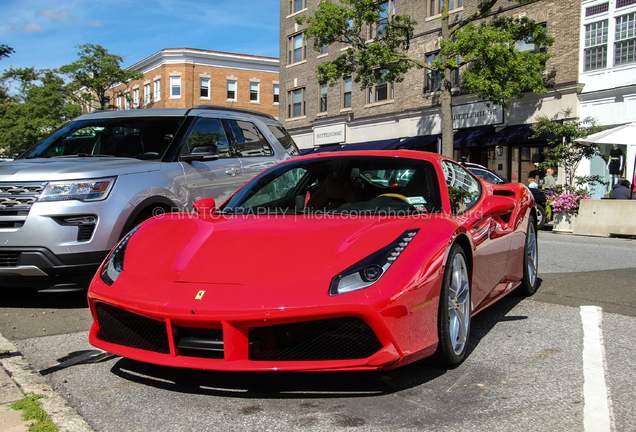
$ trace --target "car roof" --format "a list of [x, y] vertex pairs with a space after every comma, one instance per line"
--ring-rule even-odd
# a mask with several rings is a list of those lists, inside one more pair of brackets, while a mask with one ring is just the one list
[[145, 117], [182, 116], [191, 115], [193, 116], [204, 113], [217, 112], [221, 114], [226, 113], [233, 113], [242, 114], [250, 116], [256, 116], [264, 120], [269, 120], [276, 121], [274, 117], [268, 114], [256, 111], [246, 109], [209, 105], [199, 105], [192, 108], [155, 108], [141, 109], [119, 110], [102, 110], [82, 115], [74, 120], [80, 120], [100, 118], [129, 118]]

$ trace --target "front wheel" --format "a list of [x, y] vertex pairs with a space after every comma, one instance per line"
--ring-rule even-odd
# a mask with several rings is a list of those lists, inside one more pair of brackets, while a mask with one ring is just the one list
[[534, 217], [530, 215], [529, 219], [524, 250], [523, 275], [522, 283], [518, 290], [522, 295], [529, 296], [533, 295], [536, 291], [538, 286], [538, 256], [537, 233], [535, 225]]
[[545, 208], [541, 205], [537, 204], [536, 206], [537, 212], [537, 229], [540, 230], [542, 229], [547, 221], [547, 214]]
[[469, 272], [465, 253], [459, 245], [455, 244], [451, 249], [445, 269], [442, 290], [441, 288], [438, 316], [438, 336], [439, 340], [437, 350], [434, 357], [437, 362], [443, 365], [452, 367], [461, 363], [465, 357], [470, 330], [471, 316], [471, 298]]

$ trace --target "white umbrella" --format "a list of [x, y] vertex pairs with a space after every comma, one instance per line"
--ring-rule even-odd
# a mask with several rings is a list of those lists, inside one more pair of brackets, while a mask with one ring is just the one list
[[601, 144], [624, 144], [622, 145], [636, 144], [636, 122], [634, 122], [596, 133], [584, 138], [579, 139], [580, 142], [587, 142]]
[[[590, 135], [586, 138], [580, 139], [577, 141], [600, 144], [613, 144], [632, 145], [636, 145], [636, 122], [612, 128]], [[632, 175], [632, 188], [636, 180], [636, 158], [635, 156], [634, 169]]]

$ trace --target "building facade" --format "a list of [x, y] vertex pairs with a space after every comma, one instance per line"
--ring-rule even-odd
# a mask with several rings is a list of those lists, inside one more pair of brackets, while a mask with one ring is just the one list
[[255, 56], [186, 48], [169, 48], [158, 52], [132, 65], [128, 68], [142, 72], [144, 79], [111, 88], [110, 103], [118, 109], [157, 108], [188, 108], [200, 105], [214, 105], [248, 109], [278, 116], [279, 62], [277, 58]]
[[[580, 70], [579, 81], [583, 86], [580, 96], [580, 114], [584, 117], [590, 116], [596, 118], [600, 124], [609, 128], [626, 124], [636, 122], [636, 0], [582, 0], [580, 35]], [[615, 145], [610, 144], [601, 146], [609, 161], [598, 158], [582, 161], [578, 171], [578, 175], [599, 175], [609, 184], [604, 187], [596, 187], [593, 192], [593, 197], [599, 198], [608, 193], [612, 185], [624, 178], [634, 181], [634, 166], [636, 154], [636, 145]]]
[[[280, 85], [281, 103], [278, 115], [301, 149], [382, 141], [395, 148], [414, 148], [436, 152], [441, 130], [441, 111], [438, 99], [440, 79], [427, 71], [414, 69], [407, 73], [404, 81], [399, 83], [381, 83], [363, 91], [350, 77], [333, 86], [319, 83], [316, 77], [316, 64], [337, 58], [346, 48], [344, 42], [315, 50], [304, 34], [306, 25], [298, 25], [295, 19], [298, 15], [315, 13], [320, 0], [281, 0], [280, 64]], [[545, 25], [547, 32], [556, 38], [554, 45], [546, 50], [554, 55], [547, 63], [546, 79], [550, 82], [548, 92], [540, 96], [530, 92], [522, 99], [512, 101], [508, 109], [492, 106], [470, 94], [454, 93], [453, 112], [455, 136], [455, 158], [467, 157], [469, 161], [483, 164], [513, 181], [525, 181], [531, 173], [541, 178], [537, 165], [545, 160], [546, 142], [532, 138], [531, 124], [541, 115], [553, 116], [569, 107], [574, 117], [579, 116], [578, 94], [580, 90], [578, 57], [579, 39], [581, 0], [539, 0], [524, 6], [506, 0], [497, 5], [497, 16], [516, 17], [526, 16]], [[410, 15], [417, 23], [414, 37], [410, 42], [410, 55], [432, 62], [439, 49], [438, 40], [441, 35], [440, 0], [389, 0], [384, 4], [387, 21], [394, 15]], [[449, 3], [452, 22], [476, 13], [479, 0], [453, 0]], [[540, 50], [546, 47], [525, 46], [521, 49]], [[374, 36], [370, 28], [369, 38]]]

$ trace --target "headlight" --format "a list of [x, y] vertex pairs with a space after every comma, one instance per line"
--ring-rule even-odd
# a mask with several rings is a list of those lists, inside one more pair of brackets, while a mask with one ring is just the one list
[[107, 257], [102, 268], [100, 275], [101, 279], [107, 284], [112, 286], [125, 267], [123, 267], [125, 253], [128, 242], [132, 235], [141, 227], [138, 225], [129, 232], [116, 246]]
[[335, 295], [347, 293], [367, 288], [377, 282], [410, 243], [420, 229], [406, 230], [401, 236], [388, 246], [376, 252], [360, 261], [333, 278], [331, 284], [329, 292], [330, 295]]
[[86, 202], [97, 201], [106, 199], [110, 192], [115, 181], [115, 177], [108, 178], [70, 181], [57, 181], [48, 183], [40, 195], [38, 201], [45, 201], [77, 200]]

